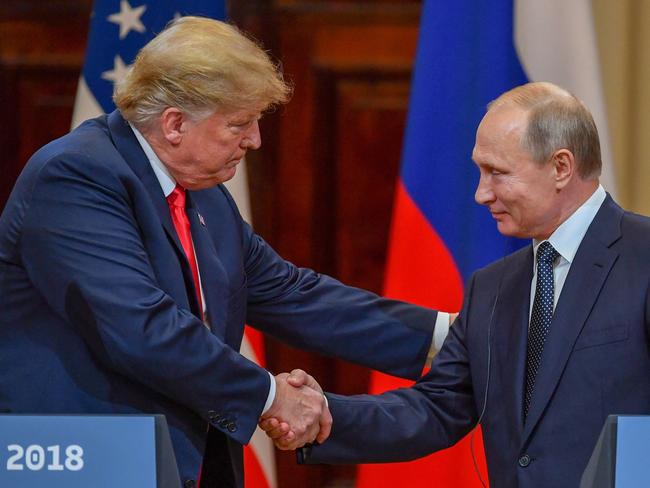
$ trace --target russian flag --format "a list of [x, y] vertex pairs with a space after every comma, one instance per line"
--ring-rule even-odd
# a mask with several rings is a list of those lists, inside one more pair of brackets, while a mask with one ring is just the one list
[[[225, 0], [95, 0], [91, 21], [85, 62], [78, 86], [74, 109], [72, 127], [75, 127], [85, 120], [115, 110], [112, 98], [114, 84], [122, 79], [138, 51], [173, 19], [185, 15], [195, 15], [220, 19], [226, 19]], [[273, 444], [261, 430], [257, 429], [244, 452], [246, 488], [275, 488], [277, 484], [276, 470]], [[241, 164], [236, 176], [228, 185], [243, 217], [250, 222], [249, 197], [245, 167]], [[264, 367], [263, 337], [256, 331], [247, 327], [240, 353]]]
[[[528, 242], [500, 236], [488, 211], [473, 201], [479, 174], [471, 159], [476, 129], [485, 112], [487, 103], [506, 91], [529, 80], [554, 82], [576, 94], [593, 112], [600, 132], [604, 159], [603, 185], [611, 192], [615, 190], [612, 176], [591, 8], [589, 0], [494, 0], [490, 2], [479, 0], [424, 0], [400, 175], [394, 207], [385, 284], [385, 295], [441, 310], [458, 311], [462, 302], [463, 286], [473, 271], [521, 247]], [[478, 428], [471, 450], [469, 437], [452, 448], [411, 463], [360, 466], [357, 486], [364, 488], [405, 486], [480, 487], [481, 481], [474, 466], [472, 451], [483, 480], [488, 480], [480, 432]], [[376, 373], [371, 378], [371, 393], [407, 385], [403, 381]]]

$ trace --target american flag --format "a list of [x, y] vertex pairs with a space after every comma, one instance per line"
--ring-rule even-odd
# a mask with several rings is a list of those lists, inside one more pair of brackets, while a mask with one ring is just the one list
[[[140, 48], [158, 34], [171, 20], [186, 15], [194, 15], [219, 19], [226, 19], [225, 0], [95, 0], [91, 20], [85, 62], [79, 81], [73, 115], [72, 128], [85, 120], [113, 111], [115, 107], [112, 100], [114, 84], [122, 79]], [[267, 437], [258, 428], [244, 453], [247, 488], [275, 488], [277, 484], [273, 445]], [[244, 218], [250, 222], [249, 199], [245, 166], [240, 164], [237, 175], [228, 185]], [[263, 366], [264, 361], [261, 336], [247, 328], [241, 351], [248, 358]]]

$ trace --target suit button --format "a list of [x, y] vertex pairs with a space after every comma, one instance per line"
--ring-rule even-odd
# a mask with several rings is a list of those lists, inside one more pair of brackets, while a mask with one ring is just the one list
[[191, 479], [189, 479], [184, 482], [184, 488], [195, 488], [196, 484], [195, 480]]
[[221, 417], [218, 413], [212, 410], [211, 410], [206, 414], [208, 414], [208, 418], [211, 420], [219, 420]]
[[524, 454], [518, 459], [518, 463], [520, 467], [526, 467], [530, 464], [531, 460], [531, 458], [528, 454]]
[[227, 426], [227, 430], [232, 433], [236, 431], [237, 429], [237, 427], [235, 423], [233, 422], [229, 422]]

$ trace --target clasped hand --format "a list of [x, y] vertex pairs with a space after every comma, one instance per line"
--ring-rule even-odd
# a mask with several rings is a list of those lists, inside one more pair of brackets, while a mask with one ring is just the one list
[[289, 373], [283, 373], [275, 376], [276, 386], [276, 394], [272, 405], [259, 420], [259, 425], [274, 442], [277, 448], [284, 450], [292, 450], [315, 441], [321, 443], [325, 441], [330, 434], [332, 423], [332, 417], [327, 406], [321, 387], [314, 379], [303, 370], [296, 369]]

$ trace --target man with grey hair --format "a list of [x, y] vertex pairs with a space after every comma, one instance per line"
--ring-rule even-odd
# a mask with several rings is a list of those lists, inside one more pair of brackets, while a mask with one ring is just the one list
[[[531, 245], [476, 272], [468, 283], [462, 311], [428, 373], [412, 387], [374, 396], [345, 397], [327, 394], [334, 421], [332, 434], [324, 444], [301, 449], [300, 454], [306, 463], [388, 462], [410, 460], [453, 445], [477, 425], [481, 424], [491, 487], [577, 487], [607, 414], [650, 414], [650, 341], [650, 219], [622, 210], [598, 183], [601, 165], [597, 130], [588, 109], [570, 93], [549, 83], [532, 83], [511, 90], [493, 102], [478, 128], [473, 157], [480, 174], [475, 200], [489, 209], [501, 234], [534, 239]], [[262, 425], [281, 447], [284, 441], [282, 426], [265, 421]], [[306, 373], [294, 372], [289, 381], [319, 387]]]
[[86, 122], [71, 133], [43, 147], [26, 164], [0, 219], [0, 411], [23, 413], [165, 414], [184, 487], [194, 487], [202, 465], [201, 488], [243, 487], [242, 444], [248, 443], [261, 415], [279, 419], [293, 430], [290, 442], [325, 441], [332, 421], [322, 395], [307, 387], [288, 385], [286, 372], [275, 377], [239, 354], [245, 322], [294, 346], [343, 358], [412, 379], [420, 375], [431, 344], [434, 322], [446, 330], [448, 317], [430, 310], [385, 299], [284, 261], [244, 222], [223, 183], [233, 177], [239, 160], [262, 143], [257, 122], [264, 111], [288, 100], [290, 89], [265, 51], [231, 25], [212, 20], [186, 16], [175, 22], [142, 49], [127, 77], [114, 94], [118, 111]]

